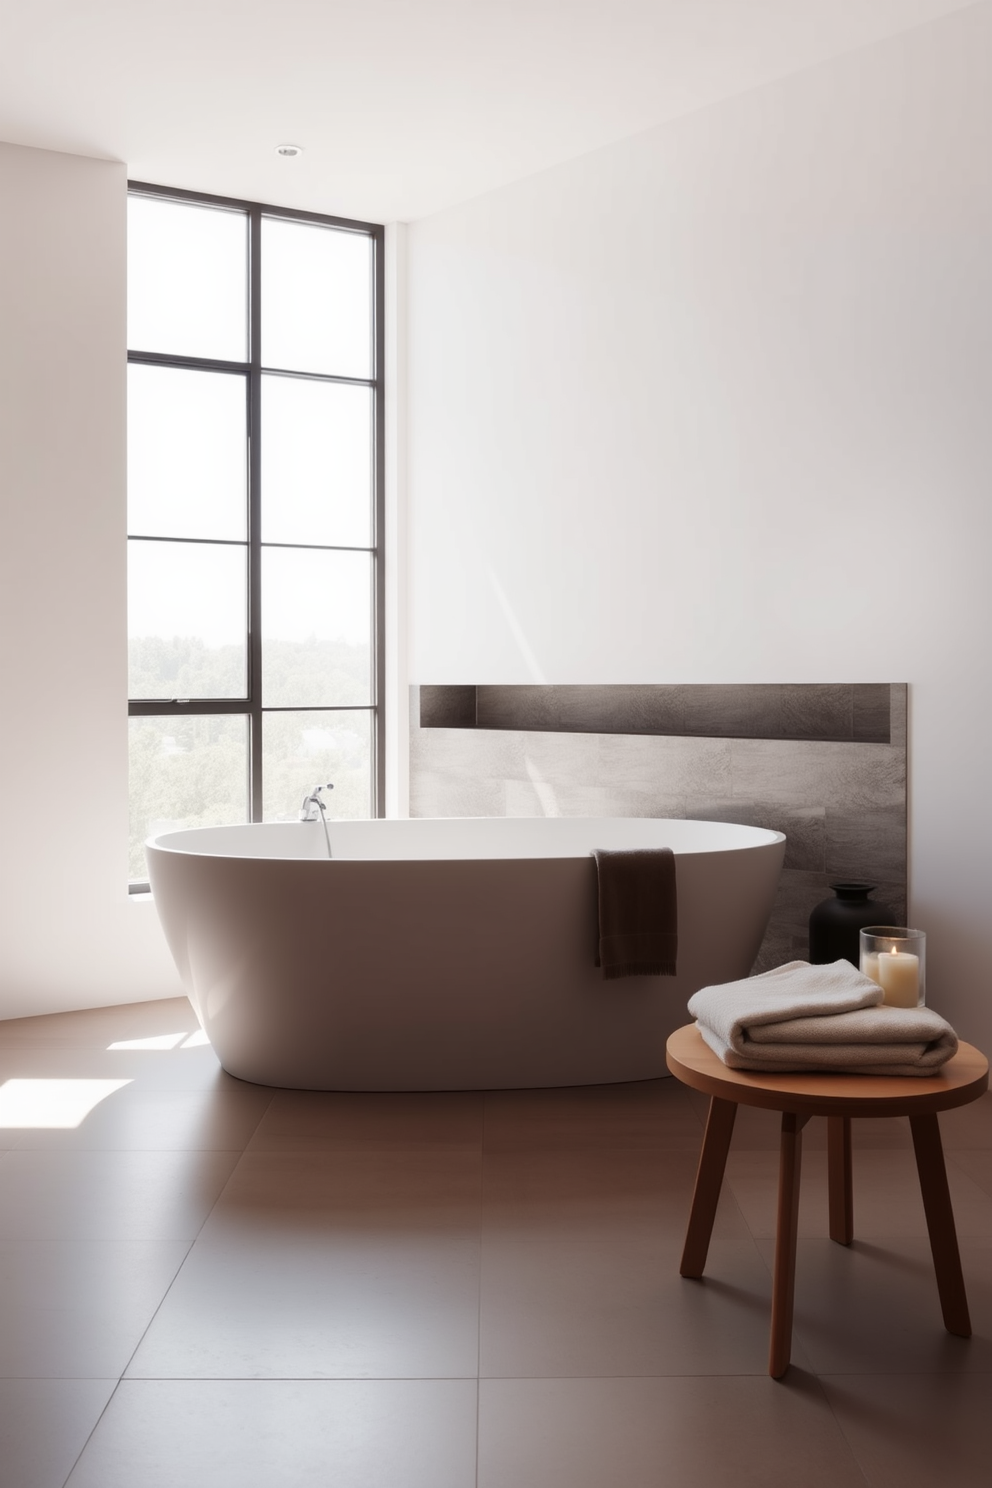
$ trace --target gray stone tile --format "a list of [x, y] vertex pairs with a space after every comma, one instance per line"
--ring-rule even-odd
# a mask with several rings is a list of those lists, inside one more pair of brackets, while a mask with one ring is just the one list
[[636, 814], [617, 810], [614, 798], [602, 787], [591, 785], [560, 785], [536, 779], [523, 781], [513, 780], [505, 782], [506, 800], [506, 815], [513, 817], [591, 817], [598, 818]]
[[892, 689], [889, 684], [856, 684], [853, 688], [853, 737], [855, 741], [888, 743], [894, 742], [891, 737], [891, 725]]
[[602, 778], [619, 788], [649, 786], [669, 797], [688, 796], [726, 798], [731, 796], [730, 783], [731, 742], [727, 740], [668, 737], [603, 735], [599, 737], [598, 766]]
[[561, 716], [563, 726], [602, 733], [645, 733], [682, 735], [685, 731], [685, 688], [676, 686], [651, 686], [617, 685], [598, 687], [573, 687], [557, 689], [561, 694]]
[[538, 730], [565, 731], [560, 716], [561, 688], [535, 685], [500, 686], [494, 685], [480, 685], [477, 690], [477, 719], [479, 728], [524, 731]]
[[501, 780], [483, 779], [474, 780], [418, 771], [411, 779], [410, 798], [410, 814], [414, 817], [483, 817], [507, 815], [505, 783]]
[[493, 740], [510, 737], [518, 742], [518, 747], [505, 772], [508, 776], [530, 780], [539, 779], [561, 785], [587, 784], [609, 786], [599, 766], [600, 754], [599, 735], [576, 733], [557, 734], [529, 731], [506, 736], [494, 732], [487, 737]]
[[788, 685], [782, 688], [781, 709], [781, 737], [814, 740], [847, 740], [852, 738], [852, 686], [848, 684]]
[[907, 914], [907, 884], [904, 876], [900, 881], [880, 880], [871, 898], [880, 905], [887, 906], [893, 911], [893, 923], [900, 925], [908, 925]]
[[874, 882], [880, 879], [899, 880], [905, 877], [907, 852], [905, 808], [901, 805], [877, 809], [862, 809], [854, 811], [829, 810], [826, 817], [826, 871], [839, 879], [847, 878]]
[[411, 734], [411, 776], [419, 770], [469, 779], [487, 778], [500, 779], [527, 773], [523, 770], [523, 734], [477, 730], [427, 729]]
[[507, 816], [561, 816], [565, 817], [682, 819], [685, 815], [683, 802], [679, 799], [673, 800], [645, 791], [616, 790], [608, 786], [585, 784], [564, 784], [536, 779], [523, 781], [511, 780], [505, 782]]
[[474, 728], [476, 724], [476, 687], [469, 685], [451, 685], [447, 686], [422, 686], [419, 690], [420, 697], [419, 726], [423, 728]]
[[685, 797], [668, 795], [663, 789], [653, 790], [649, 788], [628, 787], [618, 788], [611, 785], [607, 788], [611, 816], [663, 819], [683, 819], [686, 815]]
[[736, 739], [730, 742], [733, 798], [747, 800], [783, 801], [801, 805], [811, 802], [845, 810], [903, 806], [905, 799], [905, 753], [889, 746], [850, 743]]
[[690, 735], [727, 738], [781, 738], [783, 688], [779, 685], [734, 685], [714, 684], [693, 686], [686, 689], [685, 714], [685, 730]]
[[907, 746], [908, 716], [908, 684], [891, 684], [890, 733], [890, 743], [904, 752]]
[[809, 914], [818, 903], [834, 897], [830, 890], [827, 876], [823, 874], [783, 868], [771, 922], [781, 933], [803, 936], [807, 934]]
[[807, 959], [808, 943], [799, 940], [800, 949], [796, 950], [796, 937], [770, 923], [751, 972], [752, 975], [760, 974], [795, 959]]

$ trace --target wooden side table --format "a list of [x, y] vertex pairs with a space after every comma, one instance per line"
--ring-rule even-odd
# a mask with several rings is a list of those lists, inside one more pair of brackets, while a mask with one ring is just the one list
[[743, 1104], [782, 1112], [777, 1227], [772, 1301], [769, 1373], [779, 1379], [788, 1368], [791, 1354], [802, 1131], [811, 1115], [828, 1118], [829, 1238], [846, 1246], [853, 1240], [853, 1198], [851, 1152], [851, 1117], [909, 1116], [944, 1323], [949, 1332], [966, 1337], [972, 1333], [936, 1113], [968, 1104], [988, 1089], [988, 1061], [966, 1042], [937, 1075], [922, 1078], [790, 1073], [778, 1075], [729, 1069], [708, 1047], [693, 1024], [677, 1029], [667, 1042], [667, 1064], [677, 1079], [711, 1097], [680, 1272], [684, 1277], [697, 1278], [703, 1274], [738, 1105]]

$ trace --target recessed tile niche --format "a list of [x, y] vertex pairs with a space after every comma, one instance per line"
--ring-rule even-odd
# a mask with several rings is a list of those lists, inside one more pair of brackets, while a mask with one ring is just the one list
[[860, 879], [878, 884], [875, 899], [892, 907], [903, 924], [906, 916], [906, 684], [758, 685], [669, 686], [424, 686], [412, 689], [410, 794], [412, 816], [646, 816], [733, 821], [778, 829], [787, 835], [785, 866], [773, 914], [754, 971], [807, 955], [808, 913], [838, 879]]

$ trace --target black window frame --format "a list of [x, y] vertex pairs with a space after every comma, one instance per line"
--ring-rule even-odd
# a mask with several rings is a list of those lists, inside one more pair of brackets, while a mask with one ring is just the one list
[[[370, 712], [373, 716], [371, 735], [371, 817], [385, 815], [385, 537], [385, 345], [384, 328], [385, 264], [383, 225], [136, 181], [128, 181], [128, 196], [139, 195], [235, 211], [247, 216], [247, 359], [245, 363], [127, 349], [127, 363], [242, 375], [245, 379], [247, 406], [247, 540], [228, 544], [246, 548], [248, 565], [246, 630], [247, 648], [246, 698], [128, 699], [128, 717], [208, 716], [229, 715], [247, 716], [249, 723], [248, 821], [262, 821], [262, 721], [264, 712]], [[262, 546], [299, 548], [328, 551], [370, 551], [329, 544], [261, 543], [261, 397], [263, 373], [320, 382], [369, 387], [373, 395], [372, 587], [371, 621], [373, 626], [371, 700], [370, 704], [264, 708], [262, 698], [262, 647], [261, 620], [264, 598], [261, 582]], [[372, 251], [372, 377], [358, 378], [263, 366], [261, 358], [261, 228], [264, 217], [335, 228], [369, 237]], [[207, 541], [201, 539], [146, 536], [128, 533], [128, 541]], [[148, 881], [131, 881], [130, 893], [148, 892]], [[303, 789], [314, 782], [301, 781]]]

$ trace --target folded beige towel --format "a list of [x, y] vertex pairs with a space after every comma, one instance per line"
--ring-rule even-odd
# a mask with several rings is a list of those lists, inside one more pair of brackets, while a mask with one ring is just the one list
[[692, 996], [687, 1007], [696, 1020], [701, 1036], [728, 1067], [781, 1073], [796, 1069], [873, 1074], [925, 1076], [934, 1073], [956, 1053], [957, 1039], [951, 1026], [931, 1009], [882, 1006], [882, 989], [844, 960], [814, 967], [804, 962], [792, 962], [756, 977], [703, 989]]

